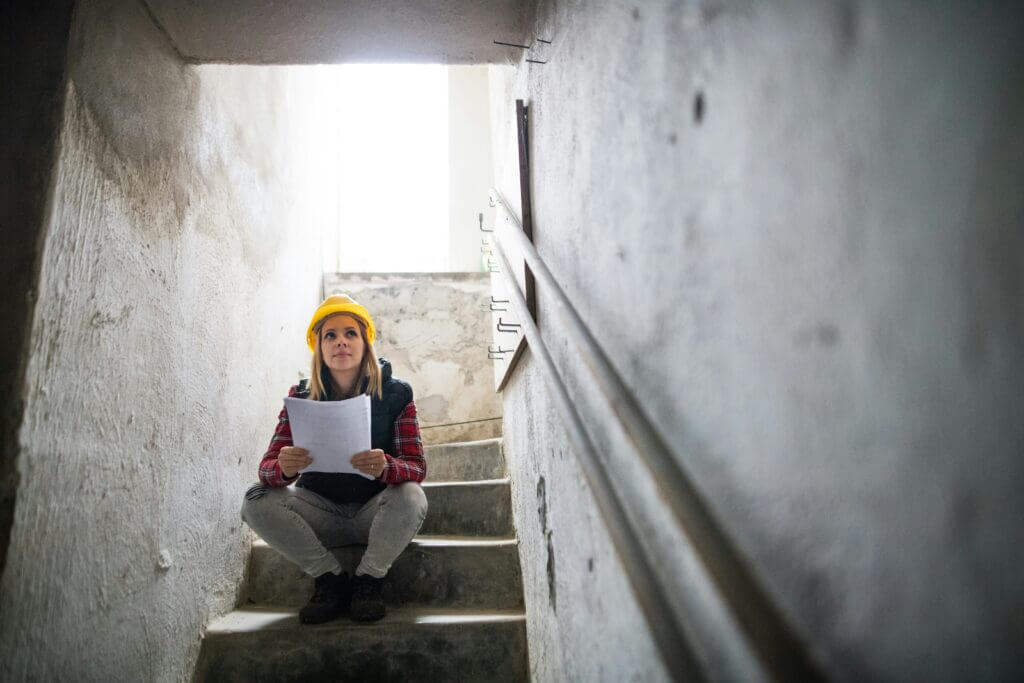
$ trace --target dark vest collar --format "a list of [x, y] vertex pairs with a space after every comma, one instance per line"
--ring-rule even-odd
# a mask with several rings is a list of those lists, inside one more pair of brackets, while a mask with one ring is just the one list
[[[385, 385], [392, 378], [392, 370], [390, 362], [384, 358], [378, 358], [381, 372], [381, 386]], [[369, 377], [364, 377], [361, 386], [361, 393], [366, 393], [369, 382]]]
[[[389, 361], [384, 358], [379, 358], [378, 361], [380, 366], [382, 387], [388, 383], [392, 377], [392, 367]], [[326, 366], [323, 368], [321, 381], [327, 392], [328, 396], [328, 400], [332, 400], [330, 397], [330, 389], [331, 385], [329, 371]], [[369, 377], [364, 377], [361, 384], [360, 393], [366, 393], [369, 382]]]

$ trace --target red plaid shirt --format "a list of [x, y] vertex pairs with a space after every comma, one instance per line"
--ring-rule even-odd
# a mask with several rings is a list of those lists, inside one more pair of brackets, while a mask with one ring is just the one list
[[[422, 482], [426, 474], [426, 464], [418, 424], [416, 408], [414, 402], [410, 401], [395, 421], [392, 449], [393, 454], [385, 453], [386, 467], [378, 479], [387, 484], [397, 484], [405, 481]], [[273, 487], [284, 487], [295, 481], [299, 477], [287, 478], [282, 474], [278, 457], [281, 448], [293, 445], [291, 430], [286, 409], [282, 408], [279, 415], [278, 423], [268, 449], [261, 461], [259, 468], [259, 479], [263, 484]], [[289, 391], [289, 397], [295, 397], [298, 391], [298, 386], [293, 386]]]

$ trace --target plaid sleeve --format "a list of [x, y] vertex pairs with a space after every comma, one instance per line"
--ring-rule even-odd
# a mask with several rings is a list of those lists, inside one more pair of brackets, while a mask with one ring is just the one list
[[[268, 448], [259, 465], [259, 479], [263, 484], [273, 487], [284, 487], [295, 481], [299, 477], [288, 478], [283, 475], [278, 460], [278, 456], [281, 448], [293, 445], [291, 431], [286, 408], [282, 407], [279, 415], [278, 422]], [[287, 396], [292, 397], [296, 395], [298, 387], [292, 386]]]
[[422, 482], [426, 475], [426, 464], [419, 429], [416, 408], [414, 402], [410, 401], [395, 421], [393, 447], [393, 454], [385, 454], [387, 464], [379, 479], [388, 484], [397, 484], [405, 481]]

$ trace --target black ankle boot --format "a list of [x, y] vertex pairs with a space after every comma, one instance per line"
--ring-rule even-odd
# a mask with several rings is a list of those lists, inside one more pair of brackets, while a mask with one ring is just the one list
[[314, 593], [308, 604], [299, 611], [299, 621], [304, 624], [314, 624], [323, 623], [334, 619], [341, 615], [347, 606], [349, 591], [349, 580], [346, 572], [336, 576], [332, 571], [315, 578]]
[[350, 613], [353, 620], [365, 622], [379, 620], [385, 616], [385, 606], [381, 591], [383, 580], [366, 575], [355, 575], [352, 580], [352, 590], [350, 608]]

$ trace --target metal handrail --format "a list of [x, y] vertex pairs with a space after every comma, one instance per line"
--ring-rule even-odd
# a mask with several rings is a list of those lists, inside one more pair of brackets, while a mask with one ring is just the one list
[[[642, 608], [670, 672], [677, 680], [696, 681], [705, 680], [692, 650], [679, 625], [666, 607], [667, 598], [648, 559], [629, 524], [627, 515], [615, 492], [606, 469], [596, 459], [597, 450], [587, 433], [562, 381], [556, 380], [553, 387], [557, 399], [555, 403], [565, 424], [572, 448], [584, 462], [584, 473], [609, 532], [630, 577]], [[531, 343], [531, 351], [552, 377], [559, 378], [554, 364], [529, 313], [525, 298], [516, 282], [511, 282], [509, 288], [513, 304]], [[502, 272], [506, 274], [514, 272], [502, 246], [496, 239], [493, 247], [503, 266]]]
[[[566, 324], [560, 326], [573, 341], [645, 465], [649, 470], [676, 520], [691, 541], [707, 571], [770, 675], [777, 680], [821, 681], [825, 678], [805, 647], [754, 576], [701, 495], [647, 417], [549, 271], [532, 242], [523, 233], [517, 217], [497, 189], [490, 190], [491, 201], [501, 207], [517, 229], [495, 231], [492, 240], [532, 349], [554, 381], [562, 412], [579, 458], [593, 458], [596, 452], [569, 397], [533, 321], [500, 240], [507, 234], [526, 260], [537, 282]], [[683, 637], [683, 628], [665, 605], [663, 588], [646, 586], [658, 580], [646, 560], [631, 568], [628, 556], [636, 556], [637, 543], [619, 499], [600, 466], [584, 467], [589, 475], [596, 470], [598, 482], [591, 483], [595, 496], [630, 578], [666, 663], [680, 651], [687, 652], [678, 666], [690, 677], [702, 678], [691, 649]]]

